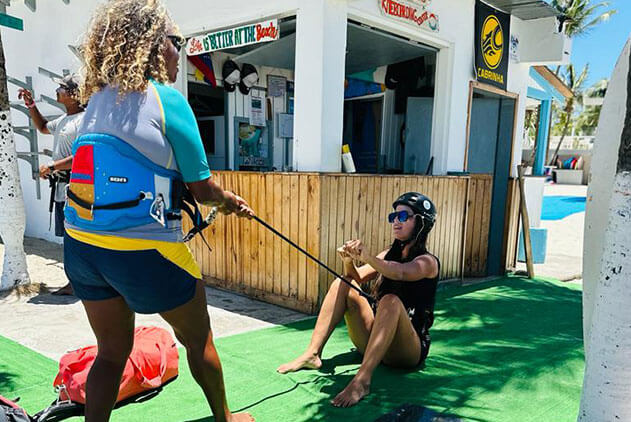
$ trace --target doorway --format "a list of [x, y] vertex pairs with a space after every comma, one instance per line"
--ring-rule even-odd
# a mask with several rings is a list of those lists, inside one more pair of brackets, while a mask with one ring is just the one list
[[503, 275], [505, 271], [505, 228], [507, 196], [512, 161], [514, 138], [514, 133], [518, 95], [478, 83], [471, 83], [468, 140], [465, 168], [469, 173], [487, 175], [492, 178], [490, 209], [484, 210], [489, 216], [488, 246], [486, 260], [486, 275]]
[[378, 158], [381, 147], [383, 102], [383, 96], [379, 97], [352, 99], [346, 100], [344, 104], [344, 120], [343, 143], [350, 145], [350, 148], [353, 153], [356, 170], [360, 173], [379, 173], [380, 165]]

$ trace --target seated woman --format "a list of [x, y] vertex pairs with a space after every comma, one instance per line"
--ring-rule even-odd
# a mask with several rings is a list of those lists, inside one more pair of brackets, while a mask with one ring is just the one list
[[[322, 366], [321, 357], [324, 346], [335, 327], [344, 316], [351, 341], [364, 357], [359, 370], [348, 386], [332, 400], [332, 404], [339, 407], [351, 407], [369, 393], [372, 374], [380, 362], [394, 367], [411, 368], [423, 363], [428, 354], [430, 345], [429, 329], [432, 325], [436, 290], [439, 273], [439, 260], [426, 250], [426, 241], [436, 219], [436, 209], [430, 199], [420, 193], [409, 192], [400, 196], [393, 204], [395, 211], [388, 216], [393, 230], [394, 241], [391, 247], [376, 256], [370, 255], [360, 240], [349, 241], [337, 250], [344, 263], [344, 276], [358, 286], [379, 276], [374, 289], [378, 303], [374, 305], [338, 278], [333, 282], [323, 302], [310, 343], [305, 352], [294, 360], [279, 367], [278, 372], [285, 373], [304, 369], [318, 369]], [[366, 264], [358, 268], [352, 263], [355, 258]]]

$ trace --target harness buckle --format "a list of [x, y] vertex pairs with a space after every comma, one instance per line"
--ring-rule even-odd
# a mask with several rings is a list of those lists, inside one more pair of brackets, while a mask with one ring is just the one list
[[[64, 404], [70, 404], [73, 402], [72, 401], [65, 385], [66, 384], [61, 384], [55, 388], [55, 392], [56, 392], [58, 396], [55, 402], [55, 405]], [[62, 393], [65, 394], [66, 399], [62, 399]]]
[[158, 194], [157, 196], [151, 205], [149, 215], [157, 222], [166, 228], [167, 228], [166, 218], [165, 213], [165, 205], [164, 200], [162, 194]]

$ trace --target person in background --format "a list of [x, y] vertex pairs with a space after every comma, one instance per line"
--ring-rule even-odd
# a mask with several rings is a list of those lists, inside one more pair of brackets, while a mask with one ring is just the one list
[[[23, 100], [25, 105], [29, 110], [30, 116], [35, 126], [41, 134], [53, 134], [53, 142], [52, 161], [47, 164], [41, 164], [39, 174], [42, 179], [48, 179], [51, 187], [51, 194], [49, 212], [54, 213], [55, 225], [55, 236], [64, 237], [64, 215], [63, 210], [65, 202], [65, 191], [69, 178], [70, 170], [72, 163], [72, 145], [77, 136], [78, 129], [81, 125], [84, 113], [84, 109], [79, 100], [79, 87], [80, 81], [77, 75], [73, 74], [60, 78], [51, 78], [59, 85], [56, 91], [56, 100], [65, 107], [66, 113], [51, 121], [47, 121], [37, 107], [31, 92], [26, 89], [19, 89], [18, 98]], [[68, 284], [52, 294], [65, 295], [72, 295], [72, 288], [69, 282]]]

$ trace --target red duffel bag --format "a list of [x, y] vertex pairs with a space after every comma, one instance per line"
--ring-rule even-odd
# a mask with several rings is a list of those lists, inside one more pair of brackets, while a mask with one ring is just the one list
[[[169, 332], [157, 327], [137, 327], [134, 332], [134, 345], [122, 376], [117, 402], [157, 389], [178, 376], [178, 364], [179, 356], [175, 341]], [[54, 386], [59, 392], [59, 401], [71, 401], [76, 403], [85, 404], [86, 389], [85, 389], [88, 373], [97, 355], [97, 346], [90, 346], [69, 352], [60, 358], [59, 372], [54, 381]]]

